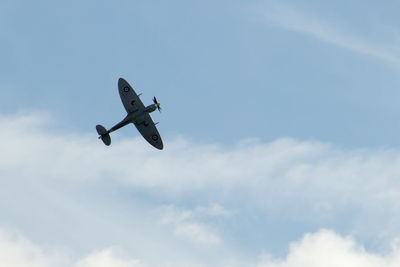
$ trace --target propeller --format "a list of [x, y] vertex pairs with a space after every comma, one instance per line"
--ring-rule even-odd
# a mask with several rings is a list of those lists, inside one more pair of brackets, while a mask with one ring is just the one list
[[161, 109], [160, 104], [157, 100], [155, 96], [153, 97], [153, 101], [157, 108], [160, 113], [161, 113]]

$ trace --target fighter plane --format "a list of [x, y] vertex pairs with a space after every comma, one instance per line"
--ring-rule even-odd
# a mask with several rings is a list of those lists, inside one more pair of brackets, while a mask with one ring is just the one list
[[163, 143], [155, 124], [151, 118], [150, 113], [156, 110], [156, 109], [161, 112], [160, 103], [158, 103], [156, 97], [153, 98], [154, 104], [145, 107], [139, 97], [129, 83], [122, 78], [118, 79], [118, 87], [121, 100], [127, 112], [126, 117], [120, 122], [107, 131], [101, 124], [96, 126], [97, 133], [100, 135], [99, 137], [105, 145], [109, 146], [111, 143], [110, 133], [115, 131], [131, 123], [133, 123], [144, 138], [154, 147], [161, 150], [163, 149]]

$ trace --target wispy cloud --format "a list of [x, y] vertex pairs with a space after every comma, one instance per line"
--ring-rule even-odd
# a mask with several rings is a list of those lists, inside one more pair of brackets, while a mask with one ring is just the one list
[[149, 266], [144, 264], [139, 260], [133, 260], [125, 256], [125, 257], [119, 255], [115, 248], [110, 248], [94, 252], [82, 259], [73, 264], [73, 267], [144, 267]]
[[376, 43], [372, 40], [365, 38], [348, 28], [346, 29], [322, 19], [314, 14], [305, 12], [294, 8], [287, 4], [276, 1], [268, 1], [266, 5], [261, 10], [264, 20], [270, 25], [292, 31], [308, 35], [324, 42], [361, 54], [370, 56], [389, 62], [398, 64], [400, 61], [400, 55], [397, 48], [399, 44], [394, 42], [397, 40], [396, 36], [392, 36], [392, 40], [382, 41], [384, 43]]
[[215, 204], [205, 207], [201, 206], [196, 208], [193, 210], [181, 210], [172, 205], [161, 208], [163, 215], [161, 221], [165, 224], [173, 225], [175, 234], [180, 237], [182, 237], [197, 243], [208, 245], [219, 245], [221, 242], [221, 238], [215, 229], [201, 221], [210, 217], [228, 216], [232, 213], [221, 206], [222, 205]]

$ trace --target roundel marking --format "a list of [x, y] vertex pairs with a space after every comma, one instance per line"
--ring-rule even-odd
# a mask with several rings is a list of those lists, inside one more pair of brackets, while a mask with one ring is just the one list
[[129, 91], [129, 87], [124, 87], [124, 91], [127, 92]]
[[153, 141], [157, 141], [159, 137], [157, 136], [159, 135], [154, 134], [153, 136], [152, 134], [152, 139]]

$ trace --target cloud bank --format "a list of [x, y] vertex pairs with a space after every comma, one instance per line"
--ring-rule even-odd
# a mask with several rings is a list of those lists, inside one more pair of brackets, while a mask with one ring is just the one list
[[[348, 236], [343, 237], [331, 231], [325, 230], [318, 231], [320, 232], [305, 235], [301, 240], [293, 242], [290, 246], [288, 255], [284, 259], [275, 258], [267, 254], [260, 255], [258, 260], [243, 262], [245, 261], [230, 261], [221, 266], [246, 266], [269, 267], [302, 267], [306, 266], [311, 267], [329, 266], [358, 267], [392, 267], [399, 266], [400, 262], [400, 251], [399, 247], [395, 247], [388, 253], [384, 255], [369, 253], [359, 244], [352, 238]], [[2, 230], [0, 234], [0, 265], [6, 267], [37, 267], [48, 267], [52, 266], [69, 267], [141, 267], [150, 266], [143, 263], [139, 260], [133, 260], [128, 257], [124, 256], [115, 248], [108, 248], [101, 251], [96, 251], [88, 255], [81, 259], [74, 260], [65, 253], [58, 251], [51, 251], [33, 243], [17, 233], [13, 233]], [[188, 266], [200, 266], [193, 262]], [[176, 262], [177, 266], [181, 263]], [[214, 266], [211, 262], [210, 266]], [[166, 266], [162, 264], [158, 266]]]
[[[0, 154], [0, 220], [2, 253], [0, 260], [2, 266], [54, 266], [278, 266], [352, 266], [395, 266], [398, 262], [398, 247], [392, 245], [399, 235], [400, 187], [398, 177], [400, 170], [400, 151], [396, 149], [342, 149], [322, 142], [281, 139], [268, 143], [252, 140], [245, 140], [233, 146], [200, 143], [182, 138], [166, 141], [165, 151], [156, 151], [140, 138], [125, 138], [117, 134], [113, 135], [112, 147], [105, 147], [97, 138], [96, 133], [60, 133], [53, 129], [51, 116], [34, 113], [0, 116], [2, 148]], [[275, 255], [268, 250], [278, 243], [280, 252], [290, 251], [286, 256]], [[118, 248], [126, 252], [121, 257]], [[17, 229], [17, 235], [9, 229]]]

